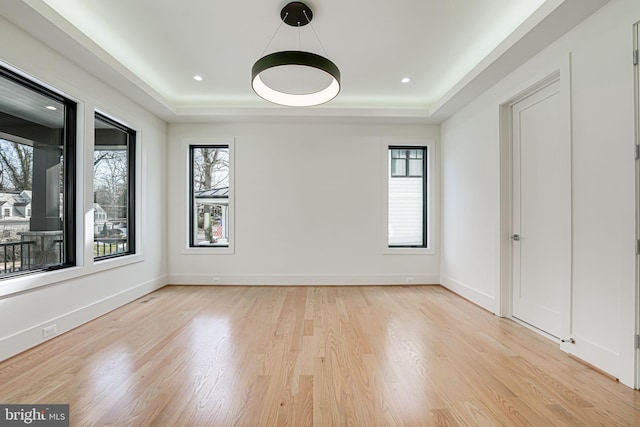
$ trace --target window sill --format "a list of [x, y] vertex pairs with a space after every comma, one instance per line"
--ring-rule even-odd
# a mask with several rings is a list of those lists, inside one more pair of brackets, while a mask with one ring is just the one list
[[139, 262], [144, 261], [143, 255], [139, 254], [132, 254], [128, 255], [124, 255], [110, 258], [95, 259], [91, 271], [92, 273], [115, 268]]
[[120, 267], [144, 261], [144, 256], [140, 254], [135, 254], [114, 259], [107, 259], [99, 261], [92, 265], [86, 266], [77, 266], [51, 271], [36, 271], [15, 277], [0, 280], [0, 298], [7, 297], [12, 295], [37, 289], [38, 288], [53, 285], [62, 282], [81, 278], [95, 273]]
[[230, 255], [234, 254], [234, 248], [231, 246], [216, 246], [212, 245], [210, 246], [205, 246], [191, 247], [185, 248], [180, 252], [185, 255]]
[[388, 255], [435, 255], [435, 250], [431, 248], [424, 248], [402, 247], [383, 247], [383, 254]]

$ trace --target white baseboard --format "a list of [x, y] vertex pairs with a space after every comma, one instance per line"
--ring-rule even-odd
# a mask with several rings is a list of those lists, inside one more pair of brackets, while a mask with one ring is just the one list
[[[5, 360], [22, 352], [105, 314], [125, 304], [163, 287], [167, 284], [167, 276], [161, 276], [85, 306], [51, 319], [9, 336], [0, 339], [0, 361]], [[44, 340], [42, 336], [42, 328], [56, 323], [58, 333]]]
[[445, 275], [441, 275], [440, 278], [442, 286], [493, 313], [497, 313], [497, 299], [493, 296], [479, 291], [466, 284], [455, 280]]
[[168, 283], [178, 285], [237, 285], [294, 286], [298, 285], [323, 286], [340, 285], [344, 286], [357, 285], [428, 285], [439, 284], [439, 275], [411, 274], [380, 275], [362, 274], [355, 275], [345, 274], [295, 275], [283, 274], [216, 275], [212, 274], [208, 275], [173, 274], [169, 276]]

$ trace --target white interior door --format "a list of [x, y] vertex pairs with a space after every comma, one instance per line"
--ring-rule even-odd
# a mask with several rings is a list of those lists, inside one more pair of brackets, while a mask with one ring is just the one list
[[563, 323], [570, 307], [571, 261], [571, 156], [569, 135], [566, 131], [568, 119], [560, 91], [560, 84], [557, 80], [512, 105], [513, 181], [513, 238], [512, 242], [513, 270], [512, 316], [560, 339], [567, 332]]

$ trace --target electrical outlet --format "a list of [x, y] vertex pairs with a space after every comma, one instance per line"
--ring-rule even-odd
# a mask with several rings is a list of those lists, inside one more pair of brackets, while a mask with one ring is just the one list
[[406, 282], [407, 284], [411, 284], [414, 283], [414, 277], [408, 276], [410, 277], [406, 277]]
[[53, 324], [43, 328], [42, 334], [44, 339], [54, 336], [57, 332], [57, 324]]
[[213, 277], [212, 279], [212, 283], [215, 284], [219, 284], [221, 283], [221, 279], [218, 277]]

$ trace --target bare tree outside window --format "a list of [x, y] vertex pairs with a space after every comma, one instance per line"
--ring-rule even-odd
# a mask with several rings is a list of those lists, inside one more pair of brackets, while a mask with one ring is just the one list
[[228, 210], [229, 204], [229, 146], [190, 146], [191, 172], [191, 229], [190, 246], [228, 246], [229, 232]]
[[117, 220], [124, 220], [126, 223], [127, 191], [128, 176], [127, 163], [127, 153], [126, 148], [121, 149], [95, 150], [94, 155], [94, 202], [99, 204], [106, 211], [109, 218]]
[[220, 186], [228, 187], [229, 169], [229, 164], [228, 147], [217, 147], [209, 148], [203, 147], [194, 150], [194, 159], [193, 163], [194, 173], [194, 189], [198, 191], [222, 187]]
[[13, 141], [9, 141], [0, 138], [0, 190], [20, 191], [32, 189], [33, 163], [33, 147]]
[[94, 170], [94, 255], [96, 259], [133, 253], [134, 248], [132, 244], [133, 234], [132, 228], [134, 211], [132, 206], [134, 198], [133, 168], [135, 156], [135, 131], [124, 126], [106, 117], [96, 114], [95, 127], [95, 141], [93, 166]]

